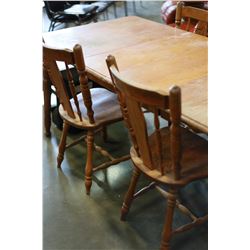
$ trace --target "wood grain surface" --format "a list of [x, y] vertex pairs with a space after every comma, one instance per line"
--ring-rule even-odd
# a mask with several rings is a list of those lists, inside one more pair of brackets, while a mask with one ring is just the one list
[[78, 43], [83, 47], [88, 77], [112, 91], [113, 87], [105, 61], [106, 57], [110, 54], [115, 56], [119, 65], [120, 72], [127, 80], [135, 82], [139, 85], [143, 85], [145, 89], [167, 91], [173, 85], [177, 85], [181, 87], [182, 91], [182, 119], [189, 125], [202, 132], [208, 133], [207, 99], [208, 61], [207, 51], [208, 49], [208, 38], [203, 36], [184, 31], [138, 17], [132, 16], [112, 20], [70, 28], [43, 34], [43, 39], [47, 45], [62, 48], [68, 48], [72, 49], [74, 45]]

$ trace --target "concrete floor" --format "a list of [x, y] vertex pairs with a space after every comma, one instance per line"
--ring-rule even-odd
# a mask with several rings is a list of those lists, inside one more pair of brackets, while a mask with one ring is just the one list
[[[84, 177], [86, 146], [81, 144], [67, 150], [60, 170], [56, 166], [56, 160], [61, 132], [53, 123], [51, 130], [52, 134], [51, 138], [43, 137], [43, 249], [47, 250], [106, 249], [159, 249], [166, 206], [166, 201], [155, 189], [151, 191], [134, 201], [126, 222], [121, 222], [119, 218], [121, 205], [131, 177], [132, 165], [130, 161], [124, 162], [108, 169], [94, 174], [90, 197], [85, 194]], [[208, 248], [207, 224], [175, 236], [171, 242], [173, 249], [184, 250], [202, 250]], [[186, 187], [182, 194], [197, 215], [204, 215], [207, 211], [207, 180], [194, 183]], [[122, 122], [109, 126], [109, 138], [110, 142], [105, 144], [106, 148], [115, 155], [121, 155], [128, 152], [130, 146], [128, 134]], [[150, 18], [160, 11], [161, 2], [143, 2], [143, 7], [136, 2], [136, 13], [134, 13], [130, 2], [129, 14], [146, 13]], [[175, 227], [187, 222], [186, 218], [176, 209], [174, 223]], [[142, 187], [149, 182], [145, 177], [141, 177], [138, 187]], [[96, 134], [97, 144], [103, 145], [101, 136]], [[71, 134], [68, 138], [69, 142], [80, 134]], [[94, 156], [95, 163], [101, 161], [98, 155]], [[151, 118], [149, 113], [148, 118], [150, 123]], [[119, 13], [124, 13], [122, 8]], [[43, 25], [44, 29], [49, 26]]]

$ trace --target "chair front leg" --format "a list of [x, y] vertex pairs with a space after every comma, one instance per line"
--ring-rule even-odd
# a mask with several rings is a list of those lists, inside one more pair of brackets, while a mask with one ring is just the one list
[[49, 32], [50, 32], [52, 27], [53, 21], [51, 21], [50, 24], [48, 31]]
[[121, 211], [121, 215], [120, 219], [123, 221], [127, 220], [126, 219], [126, 216], [129, 211], [129, 209], [132, 203], [134, 194], [135, 192], [136, 185], [140, 176], [141, 172], [135, 167], [134, 168], [133, 173], [128, 190], [125, 196], [125, 198], [122, 207]]
[[168, 194], [167, 202], [167, 206], [165, 222], [162, 235], [161, 245], [160, 250], [170, 250], [170, 241], [172, 230], [172, 226], [174, 211], [176, 203], [176, 194], [177, 194], [176, 190], [171, 189]]
[[63, 129], [60, 142], [59, 146], [59, 150], [57, 158], [57, 167], [60, 168], [61, 166], [61, 164], [64, 158], [64, 154], [66, 145], [66, 141], [68, 132], [68, 130], [70, 126], [68, 123], [64, 122], [63, 125]]
[[87, 134], [87, 158], [85, 170], [85, 180], [86, 194], [89, 196], [92, 183], [92, 177], [93, 163], [93, 159], [94, 141], [94, 135], [93, 131], [88, 131]]

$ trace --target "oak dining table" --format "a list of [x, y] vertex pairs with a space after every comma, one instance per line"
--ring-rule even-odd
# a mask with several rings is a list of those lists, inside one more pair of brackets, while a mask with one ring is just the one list
[[[136, 83], [144, 88], [166, 91], [173, 85], [177, 85], [181, 87], [182, 95], [182, 118], [183, 122], [195, 130], [204, 133], [208, 133], [208, 116], [207, 112], [208, 96], [207, 86], [208, 78], [208, 38], [203, 36], [184, 31], [179, 29], [134, 16], [129, 16], [116, 19], [69, 28], [51, 32], [43, 33], [44, 42], [49, 46], [72, 49], [75, 44], [80, 44], [83, 49], [88, 77], [109, 90], [114, 91], [105, 60], [110, 53], [116, 58], [121, 73], [127, 79]], [[49, 86], [44, 86], [45, 104], [45, 125], [46, 133], [49, 134], [50, 124], [50, 93], [48, 90]]]

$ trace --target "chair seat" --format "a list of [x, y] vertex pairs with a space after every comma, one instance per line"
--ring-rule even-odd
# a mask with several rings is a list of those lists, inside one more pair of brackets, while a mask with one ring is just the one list
[[96, 11], [98, 14], [99, 14], [105, 11], [113, 4], [115, 4], [111, 1], [96, 1], [98, 2], [94, 2], [90, 5], [93, 6], [94, 6], [98, 7]]
[[62, 118], [67, 121], [71, 124], [80, 128], [86, 128], [102, 126], [102, 125], [112, 123], [116, 121], [122, 120], [122, 116], [117, 98], [115, 94], [103, 88], [94, 88], [90, 89], [92, 101], [92, 108], [94, 112], [94, 116], [95, 122], [94, 124], [90, 124], [87, 118], [87, 111], [83, 101], [83, 98], [81, 93], [77, 95], [78, 100], [80, 109], [83, 117], [81, 122], [77, 113], [77, 109], [73, 100], [73, 99], [70, 100], [72, 107], [76, 117], [75, 119], [71, 118], [64, 109], [62, 105], [59, 106], [59, 112]]
[[186, 129], [182, 128], [181, 131], [182, 145], [181, 176], [180, 180], [175, 180], [173, 171], [171, 169], [171, 163], [170, 154], [165, 154], [170, 151], [170, 132], [169, 127], [165, 128], [161, 129], [162, 142], [167, 142], [162, 145], [162, 152], [166, 152], [162, 155], [162, 162], [163, 166], [167, 166], [165, 175], [161, 175], [159, 160], [159, 157], [157, 157], [156, 138], [156, 133], [153, 133], [149, 138], [149, 143], [154, 161], [154, 166], [157, 166], [156, 169], [152, 170], [147, 167], [143, 164], [142, 159], [137, 155], [136, 151], [133, 146], [130, 152], [132, 160], [136, 166], [145, 174], [152, 179], [164, 184], [173, 185], [183, 186], [194, 180], [208, 177], [208, 160], [207, 156], [208, 144], [206, 140], [195, 134]]
[[92, 14], [90, 13], [97, 9], [95, 6], [92, 6], [80, 4], [76, 4], [72, 6], [71, 7], [64, 10], [63, 12], [67, 14], [76, 15], [83, 15]]

